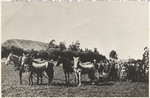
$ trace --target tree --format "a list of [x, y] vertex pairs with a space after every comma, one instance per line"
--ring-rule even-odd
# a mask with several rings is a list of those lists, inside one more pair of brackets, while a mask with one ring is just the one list
[[80, 52], [84, 52], [81, 48], [80, 51]]
[[87, 48], [85, 48], [85, 52], [90, 53], [93, 51], [91, 50], [90, 50]]
[[9, 49], [6, 47], [2, 46], [1, 50], [2, 48], [1, 52], [2, 50], [1, 54], [2, 53], [1, 57], [2, 55], [2, 58], [7, 57], [11, 51], [11, 49]]
[[118, 59], [118, 53], [117, 55], [116, 51], [112, 50], [109, 55], [109, 57], [114, 59]]
[[135, 62], [134, 58], [130, 58], [127, 60], [131, 63]]
[[99, 54], [98, 50], [96, 49], [98, 48], [94, 48], [94, 53], [95, 53]]
[[39, 57], [37, 58], [40, 58], [45, 59], [45, 60], [49, 58], [48, 53], [45, 51], [44, 50], [40, 50], [37, 56]]
[[37, 50], [31, 49], [29, 52], [29, 54], [33, 57], [37, 58], [38, 56], [38, 51]]
[[143, 60], [144, 64], [148, 66], [149, 62], [149, 50], [146, 46], [144, 49]]
[[80, 43], [78, 39], [75, 43], [76, 47], [79, 52], [80, 49]]
[[71, 45], [69, 45], [69, 50], [76, 51], [80, 51], [80, 44], [78, 40], [74, 43], [73, 41]]
[[62, 51], [68, 48], [66, 47], [65, 42], [60, 42], [59, 46], [58, 44], [58, 49], [59, 47], [61, 52]]
[[48, 49], [51, 48], [55, 48], [57, 46], [54, 44], [55, 40], [53, 38], [53, 41], [52, 39], [48, 45]]

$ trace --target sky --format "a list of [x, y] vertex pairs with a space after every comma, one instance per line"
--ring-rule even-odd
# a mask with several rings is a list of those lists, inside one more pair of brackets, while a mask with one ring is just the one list
[[119, 59], [126, 59], [130, 58], [141, 59], [144, 52], [144, 47], [149, 45], [149, 39], [148, 24], [149, 20], [148, 13], [148, 2], [72, 2], [47, 2], [49, 3], [41, 2], [28, 3], [22, 2], [23, 3], [6, 2], [2, 2], [2, 31], [1, 35], [2, 40], [1, 41], [2, 43], [9, 39], [23, 39], [39, 41], [46, 42], [50, 42], [50, 40], [55, 39], [57, 45], [60, 42], [65, 41], [67, 45], [68, 45], [77, 40], [81, 43], [81, 48], [83, 49], [88, 48], [93, 50], [95, 47], [98, 49], [99, 53], [104, 55], [108, 57], [111, 50], [115, 50], [117, 52]]

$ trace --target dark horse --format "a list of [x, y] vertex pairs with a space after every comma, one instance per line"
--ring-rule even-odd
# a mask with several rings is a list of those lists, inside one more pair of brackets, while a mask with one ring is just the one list
[[[12, 62], [13, 62], [15, 69], [15, 71], [19, 71], [20, 85], [22, 84], [22, 73], [25, 72], [24, 67], [25, 66], [21, 66], [22, 55], [21, 57], [18, 57], [18, 56], [11, 53], [10, 53], [5, 62], [5, 65], [7, 65], [11, 63]], [[23, 55], [24, 55], [24, 54], [23, 53]]]
[[53, 78], [54, 73], [53, 68], [54, 65], [53, 62], [48, 61], [40, 62], [34, 61], [34, 59], [30, 56], [23, 56], [22, 59], [22, 63], [23, 65], [27, 65], [29, 68], [28, 69], [30, 70], [28, 70], [30, 74], [29, 77], [29, 86], [31, 81], [31, 87], [33, 84], [33, 74], [35, 73], [37, 76], [37, 85], [39, 82], [39, 76], [41, 79], [41, 85], [42, 83], [42, 76], [44, 71], [45, 71], [48, 77], [48, 85], [49, 85]]
[[73, 72], [73, 61], [72, 63], [69, 59], [68, 61], [68, 58], [64, 57], [61, 57], [59, 56], [56, 66], [59, 66], [61, 63], [63, 66], [63, 68], [65, 76], [65, 80], [67, 84], [68, 86], [69, 84], [69, 74]]

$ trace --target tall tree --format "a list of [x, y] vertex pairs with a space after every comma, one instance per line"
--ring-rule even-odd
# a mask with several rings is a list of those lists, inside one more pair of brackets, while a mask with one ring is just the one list
[[144, 49], [143, 60], [144, 63], [147, 67], [149, 63], [149, 50], [146, 46]]
[[65, 42], [60, 42], [59, 46], [58, 44], [58, 49], [59, 47], [61, 52], [62, 51], [68, 48], [66, 47]]
[[98, 48], [94, 48], [94, 53], [95, 53], [99, 54], [98, 50], [96, 49]]
[[92, 53], [92, 50], [90, 50], [87, 48], [85, 48], [85, 52], [90, 53]]
[[69, 50], [74, 51], [80, 51], [80, 42], [78, 40], [74, 43], [73, 41], [71, 45], [69, 45]]
[[78, 39], [75, 43], [76, 47], [79, 52], [80, 49], [80, 43]]
[[114, 59], [118, 59], [118, 55], [115, 50], [112, 50], [109, 55], [109, 57]]
[[48, 45], [48, 49], [51, 48], [55, 48], [55, 43], [54, 45], [55, 40], [54, 39], [50, 41]]

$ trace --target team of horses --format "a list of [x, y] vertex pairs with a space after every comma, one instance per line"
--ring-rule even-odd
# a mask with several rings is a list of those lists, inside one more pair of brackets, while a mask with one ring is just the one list
[[32, 87], [33, 83], [33, 75], [36, 75], [37, 79], [37, 83], [35, 84], [39, 84], [39, 78], [41, 79], [41, 83], [42, 85], [42, 80], [43, 72], [45, 71], [48, 77], [48, 85], [49, 85], [53, 78], [54, 71], [53, 70], [53, 65], [54, 67], [53, 61], [40, 61], [33, 58], [32, 56], [23, 54], [23, 56], [19, 57], [11, 53], [10, 53], [5, 62], [5, 65], [7, 65], [11, 63], [12, 62], [15, 68], [15, 71], [19, 71], [20, 85], [22, 84], [22, 73], [28, 72], [29, 74], [29, 85], [31, 85]]
[[[66, 84], [69, 85], [69, 77], [70, 73], [75, 73], [75, 83], [79, 85], [77, 86], [81, 86], [81, 78], [83, 74], [87, 74], [90, 80], [91, 85], [92, 84], [94, 84], [98, 81], [95, 80], [102, 80], [105, 82], [109, 79], [115, 79], [119, 76], [115, 75], [117, 76], [114, 75], [119, 73], [120, 76], [122, 71], [124, 71], [123, 66], [121, 67], [122, 69], [116, 73], [115, 74], [115, 69], [119, 69], [119, 66], [113, 61], [106, 61], [104, 62], [102, 61], [98, 63], [97, 62], [95, 59], [93, 62], [84, 62], [86, 63], [81, 62], [79, 57], [73, 57], [73, 61], [71, 61], [67, 58], [65, 57], [59, 56], [57, 61], [56, 66], [58, 66], [62, 64], [63, 72], [64, 70]], [[54, 68], [54, 62], [52, 61], [35, 59], [34, 57], [28, 54], [23, 54], [23, 56], [19, 57], [11, 53], [10, 53], [6, 60], [5, 65], [7, 65], [12, 62], [13, 62], [14, 66], [16, 71], [19, 71], [20, 83], [21, 86], [22, 82], [22, 73], [27, 72], [29, 73], [29, 85], [33, 86], [33, 76], [36, 76], [37, 78], [37, 83], [35, 84], [39, 84], [39, 80], [41, 80], [40, 84], [44, 83], [42, 81], [43, 72], [47, 72], [46, 73], [48, 77], [48, 86], [54, 77], [54, 71], [53, 66]], [[116, 66], [113, 66], [114, 65]], [[122, 76], [123, 78], [123, 75]]]
[[[18, 56], [11, 53], [10, 53], [7, 58], [5, 62], [5, 65], [7, 65], [12, 62], [14, 66], [16, 71], [19, 71], [20, 85], [22, 84], [22, 74], [26, 72], [30, 73], [29, 74], [29, 85], [33, 86], [33, 76], [36, 76], [37, 78], [37, 83], [35, 84], [39, 84], [39, 83], [39, 79], [41, 83], [40, 84], [42, 84], [42, 80], [43, 72], [47, 72], [46, 73], [48, 77], [48, 86], [53, 79], [54, 75], [54, 69], [53, 71], [54, 64], [52, 60], [50, 61], [34, 59], [35, 58], [28, 54], [27, 55], [23, 54], [23, 56], [19, 57]], [[88, 74], [89, 78], [90, 78], [90, 82], [93, 82], [94, 80], [94, 73], [96, 70], [94, 64], [89, 62], [83, 63], [80, 62], [79, 57], [74, 57], [74, 61], [71, 61], [64, 57], [59, 56], [59, 57], [57, 61], [56, 66], [59, 66], [61, 63], [63, 66], [63, 68], [65, 76], [66, 84], [69, 85], [69, 77], [70, 73], [75, 73], [75, 83], [79, 84], [80, 87], [81, 83], [81, 75], [84, 74]]]

